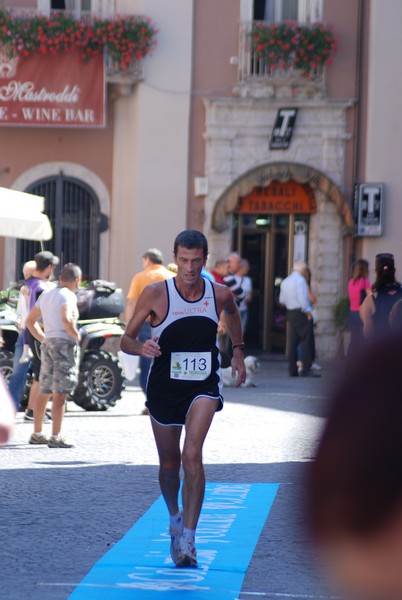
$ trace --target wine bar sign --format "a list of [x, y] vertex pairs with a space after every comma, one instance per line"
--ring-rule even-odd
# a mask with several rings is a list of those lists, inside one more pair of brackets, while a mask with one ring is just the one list
[[83, 63], [77, 50], [51, 55], [36, 54], [28, 57], [9, 58], [4, 52], [0, 52], [0, 126], [68, 127], [77, 128], [90, 128], [105, 127], [105, 77], [104, 58], [100, 54]]

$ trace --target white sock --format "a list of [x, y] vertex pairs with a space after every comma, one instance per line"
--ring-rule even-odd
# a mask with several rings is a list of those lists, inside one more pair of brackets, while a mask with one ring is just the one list
[[183, 538], [184, 536], [187, 540], [192, 542], [193, 544], [195, 540], [195, 530], [187, 528], [184, 527], [183, 532]]
[[181, 512], [180, 511], [175, 515], [170, 515], [170, 526], [174, 529], [178, 529], [179, 526], [182, 518]]

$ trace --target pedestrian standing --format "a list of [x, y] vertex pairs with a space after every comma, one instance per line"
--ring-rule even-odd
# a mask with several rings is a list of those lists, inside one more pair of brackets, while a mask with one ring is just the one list
[[369, 272], [369, 263], [363, 259], [358, 259], [354, 264], [352, 277], [348, 283], [348, 295], [350, 307], [349, 317], [350, 343], [348, 349], [347, 356], [352, 357], [361, 349], [364, 343], [363, 328], [363, 324], [360, 315], [360, 308], [366, 297], [371, 290], [371, 285], [368, 278]]
[[[41, 344], [41, 354], [42, 360], [39, 379], [40, 391], [36, 399], [34, 409], [34, 431], [28, 443], [37, 445], [46, 444], [52, 448], [70, 448], [74, 445], [67, 442], [61, 435], [62, 422], [65, 410], [66, 396], [72, 393], [78, 381], [78, 351], [77, 347], [80, 337], [77, 327], [78, 311], [76, 294], [82, 275], [80, 267], [72, 263], [68, 263], [61, 269], [59, 286], [40, 295], [26, 319], [26, 325], [31, 333]], [[52, 395], [52, 435], [48, 439], [42, 432], [42, 428], [46, 405]], [[41, 317], [43, 321], [43, 330], [39, 321]]]
[[226, 277], [229, 275], [229, 260], [226, 258], [216, 259], [214, 267], [211, 272], [216, 282], [221, 284], [225, 284], [224, 279]]
[[[29, 289], [29, 299], [28, 310], [30, 311], [35, 304], [40, 295], [45, 291], [54, 288], [56, 285], [53, 280], [55, 267], [59, 264], [59, 258], [55, 256], [49, 251], [41, 251], [34, 256], [36, 267], [31, 278], [25, 283]], [[39, 393], [39, 376], [41, 363], [40, 348], [37, 341], [26, 327], [25, 334], [25, 342], [27, 342], [32, 353], [31, 365], [32, 373], [32, 381], [29, 396], [28, 406], [25, 412], [24, 420], [34, 421], [34, 409], [37, 397]], [[49, 416], [45, 417], [49, 420]]]
[[13, 370], [12, 375], [8, 381], [8, 385], [9, 391], [15, 405], [16, 410], [18, 413], [24, 389], [28, 372], [30, 367], [30, 359], [20, 362], [23, 353], [25, 337], [25, 320], [28, 313], [29, 301], [29, 289], [26, 283], [32, 276], [36, 268], [36, 262], [32, 260], [25, 263], [22, 270], [25, 283], [20, 290], [16, 311], [19, 321], [20, 332], [14, 347], [13, 362]]
[[312, 370], [321, 370], [322, 368], [319, 364], [315, 362], [316, 356], [315, 331], [317, 324], [318, 318], [318, 314], [315, 306], [317, 302], [317, 298], [313, 292], [311, 284], [312, 276], [311, 270], [307, 266], [305, 275], [308, 287], [308, 297], [310, 304], [312, 308], [311, 315], [312, 313], [312, 320], [309, 322], [311, 330], [310, 335], [311, 351], [310, 349], [311, 358], [312, 362], [311, 367]]
[[[163, 265], [163, 256], [161, 251], [156, 248], [150, 248], [144, 253], [142, 258], [143, 264], [143, 270], [133, 276], [127, 297], [125, 317], [127, 324], [134, 313], [135, 307], [142, 292], [147, 285], [169, 279], [175, 276], [174, 272]], [[140, 371], [139, 382], [142, 390], [146, 395], [146, 389], [149, 370], [152, 361], [147, 356], [140, 356]], [[148, 319], [142, 325], [139, 335], [139, 339], [144, 342], [151, 337], [151, 329], [150, 320]], [[141, 414], [148, 414], [148, 411], [145, 407]]]
[[[224, 277], [224, 282], [229, 288], [234, 296], [238, 308], [246, 295], [241, 285], [241, 279], [238, 273], [240, 267], [241, 257], [237, 252], [232, 252], [228, 254], [227, 258], [229, 265], [229, 271], [228, 275]], [[225, 316], [223, 313], [219, 327], [219, 344], [222, 361], [222, 366], [226, 367], [230, 366], [232, 357], [232, 350], [230, 341], [225, 322]]]
[[241, 285], [241, 278], [238, 273], [240, 266], [241, 258], [237, 252], [231, 252], [227, 257], [229, 264], [229, 273], [224, 279], [225, 284], [228, 286], [234, 295], [238, 306], [245, 297], [246, 294], [243, 289]]
[[[299, 375], [303, 377], [319, 377], [319, 374], [311, 369], [312, 361], [312, 343], [311, 339], [312, 329], [312, 308], [308, 297], [307, 270], [307, 266], [304, 261], [298, 260], [294, 263], [292, 273], [281, 282], [279, 302], [287, 308], [287, 322], [290, 330], [289, 335], [288, 362], [289, 376], [295, 377]], [[298, 374], [297, 357], [297, 348], [300, 342], [301, 346], [301, 353], [302, 369]]]
[[[233, 295], [228, 288], [203, 278], [201, 272], [207, 261], [208, 245], [205, 237], [200, 231], [186, 230], [177, 235], [174, 244], [174, 260], [178, 266], [178, 275], [173, 279], [147, 286], [141, 294], [121, 342], [122, 350], [130, 354], [137, 354], [152, 359], [147, 390], [147, 402], [160, 463], [159, 482], [170, 516], [171, 557], [177, 567], [197, 567], [195, 534], [205, 492], [205, 474], [202, 459], [202, 448], [215, 412], [223, 408], [217, 335], [219, 315], [224, 309], [228, 329], [233, 345], [232, 371], [238, 386], [245, 381], [244, 346], [242, 341], [240, 316]], [[142, 325], [149, 317], [151, 324], [151, 338], [142, 343], [138, 338]], [[182, 492], [182, 513], [179, 508], [180, 469], [182, 465], [184, 473]], [[182, 452], [180, 439], [183, 427], [186, 431]]]
[[361, 307], [360, 312], [363, 323], [363, 332], [366, 339], [370, 341], [375, 341], [380, 337], [388, 334], [391, 328], [389, 319], [391, 311], [395, 303], [402, 299], [402, 288], [400, 283], [396, 281], [395, 272], [394, 256], [389, 253], [376, 254], [375, 261], [375, 265], [376, 279], [372, 286], [372, 294], [366, 297]]
[[245, 335], [248, 318], [249, 309], [249, 305], [252, 299], [253, 295], [253, 291], [252, 280], [248, 275], [250, 268], [249, 262], [245, 259], [241, 259], [237, 275], [240, 279], [240, 285], [244, 293], [244, 297], [240, 300], [239, 309], [242, 322], [243, 338]]
[[[225, 315], [223, 311], [220, 316], [218, 327], [218, 342], [221, 358], [221, 367], [224, 368], [229, 367], [231, 363], [231, 359], [232, 355], [230, 347], [230, 338], [229, 338], [225, 322]], [[216, 282], [226, 286], [225, 278], [229, 276], [230, 270], [230, 266], [228, 258], [221, 258], [216, 260], [214, 267], [211, 272]]]

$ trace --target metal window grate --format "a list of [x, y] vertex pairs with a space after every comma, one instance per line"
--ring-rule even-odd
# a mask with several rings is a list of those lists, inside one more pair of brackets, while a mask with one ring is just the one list
[[[81, 181], [64, 176], [61, 172], [58, 176], [37, 181], [27, 188], [27, 192], [45, 197], [45, 211], [53, 227], [53, 238], [44, 244], [44, 249], [49, 250], [59, 257], [61, 264], [72, 262], [77, 263], [83, 270], [83, 279], [88, 280], [99, 278], [99, 252], [100, 214], [99, 201], [93, 190]], [[26, 240], [19, 240], [17, 247], [17, 259], [16, 269], [19, 274], [23, 264], [41, 250], [40, 243]]]

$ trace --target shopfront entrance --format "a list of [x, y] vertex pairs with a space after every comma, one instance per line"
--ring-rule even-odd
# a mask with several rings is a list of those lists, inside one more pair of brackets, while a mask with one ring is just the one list
[[208, 207], [211, 220], [211, 228], [209, 232], [211, 264], [233, 248], [249, 260], [254, 287], [254, 296], [249, 313], [249, 325], [245, 335], [248, 353], [260, 350], [282, 353], [286, 352], [286, 316], [278, 302], [280, 283], [291, 271], [294, 260], [299, 258], [307, 261], [312, 271], [312, 289], [317, 298], [317, 325], [315, 331], [316, 348], [319, 359], [335, 357], [337, 350], [337, 338], [333, 315], [333, 306], [344, 292], [345, 272], [345, 256], [349, 256], [352, 237], [355, 227], [350, 206], [340, 189], [326, 174], [307, 164], [279, 161], [260, 165], [238, 175]]
[[249, 346], [273, 352], [286, 353], [286, 312], [279, 302], [280, 283], [291, 271], [293, 262], [297, 259], [308, 261], [309, 218], [316, 212], [316, 203], [314, 193], [307, 184], [299, 184], [293, 181], [283, 183], [274, 182], [266, 188], [260, 187], [254, 188], [252, 192], [240, 200], [235, 212], [233, 245], [242, 257], [250, 262], [250, 276], [253, 282], [253, 299], [249, 308], [249, 319], [245, 338]]

